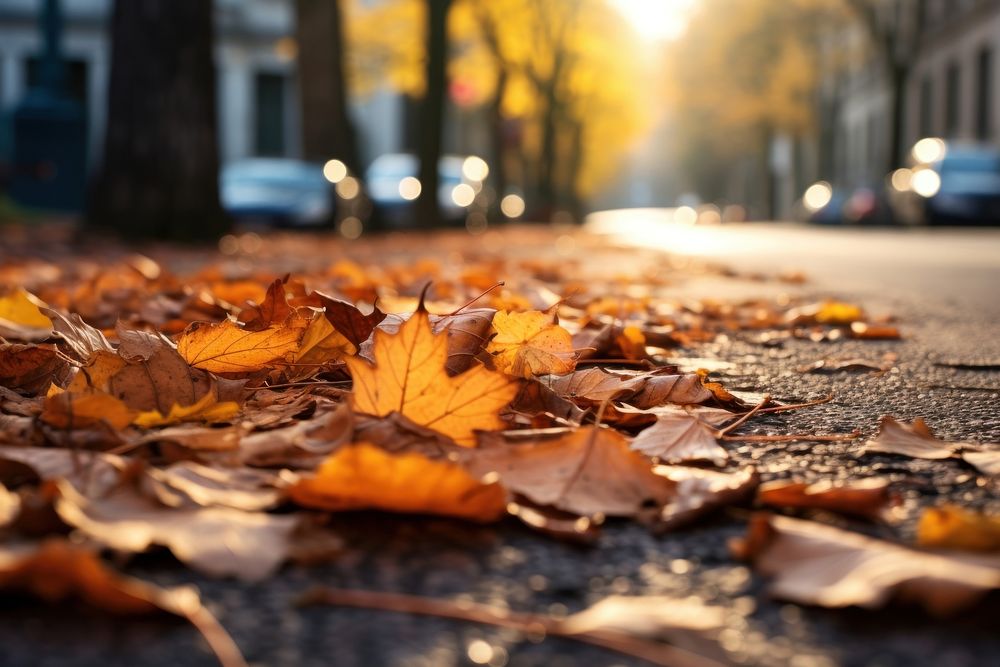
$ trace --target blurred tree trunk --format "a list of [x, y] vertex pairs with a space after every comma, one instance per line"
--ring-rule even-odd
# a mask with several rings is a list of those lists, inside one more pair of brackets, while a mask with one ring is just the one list
[[904, 152], [905, 92], [910, 75], [912, 64], [918, 50], [921, 35], [922, 17], [917, 14], [922, 11], [924, 3], [903, 3], [894, 14], [894, 18], [888, 20], [884, 13], [880, 13], [880, 3], [876, 0], [847, 0], [849, 5], [863, 24], [877, 57], [881, 62], [890, 96], [888, 115], [890, 143], [886, 158], [885, 171], [890, 172], [903, 165]]
[[487, 106], [490, 120], [491, 154], [490, 174], [497, 195], [491, 208], [495, 209], [494, 214], [499, 213], [500, 203], [507, 189], [507, 173], [505, 161], [506, 132], [503, 111], [503, 103], [509, 76], [508, 67], [501, 50], [497, 24], [483, 5], [479, 3], [477, 14], [485, 45], [493, 58], [496, 68], [496, 81], [493, 95]]
[[92, 189], [87, 213], [88, 225], [109, 229], [125, 237], [189, 240], [210, 240], [224, 234], [231, 226], [219, 203], [219, 166], [213, 46], [212, 3], [201, 0], [116, 0], [111, 21], [111, 65], [108, 98], [108, 118], [102, 161]]
[[296, 0], [296, 33], [298, 45], [298, 67], [302, 122], [303, 157], [308, 160], [323, 162], [335, 158], [345, 163], [353, 174], [360, 174], [361, 167], [357, 146], [356, 134], [348, 109], [348, 97], [345, 69], [344, 26], [340, 0]]
[[421, 193], [416, 203], [417, 221], [419, 225], [431, 226], [441, 223], [443, 218], [438, 196], [439, 180], [438, 164], [441, 156], [445, 106], [447, 91], [446, 60], [447, 54], [447, 15], [452, 0], [427, 0], [426, 52], [425, 91], [420, 113], [420, 135], [418, 140], [419, 178], [421, 185]]

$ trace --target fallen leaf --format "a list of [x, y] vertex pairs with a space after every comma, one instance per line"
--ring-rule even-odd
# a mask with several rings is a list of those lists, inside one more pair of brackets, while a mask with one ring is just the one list
[[572, 337], [568, 331], [555, 323], [552, 315], [537, 311], [515, 313], [500, 311], [494, 315], [492, 326], [496, 334], [489, 342], [485, 350], [492, 356], [497, 369], [510, 375], [527, 378], [543, 375], [561, 375], [571, 372], [575, 366], [575, 358]]
[[166, 546], [180, 561], [203, 574], [220, 577], [231, 576], [250, 581], [258, 581], [268, 576], [287, 558], [290, 536], [298, 521], [296, 515], [277, 515], [243, 511], [222, 507], [187, 509], [171, 509], [141, 497], [129, 488], [123, 488], [99, 499], [85, 497], [69, 482], [57, 482], [61, 497], [56, 502], [56, 511], [63, 520], [89, 537], [111, 548], [131, 553], [144, 552], [154, 545]]
[[59, 539], [50, 539], [35, 547], [17, 549], [6, 546], [0, 547], [0, 590], [29, 592], [50, 604], [76, 597], [91, 606], [116, 614], [133, 615], [163, 612], [186, 619], [199, 630], [223, 667], [245, 667], [246, 663], [232, 639], [218, 622], [202, 604], [194, 587], [161, 588], [150, 583], [110, 571], [90, 550]]
[[441, 432], [463, 445], [475, 446], [475, 430], [492, 430], [504, 427], [498, 413], [511, 402], [518, 389], [517, 383], [503, 375], [478, 365], [454, 377], [446, 374], [447, 338], [432, 332], [426, 311], [421, 308], [393, 335], [380, 331], [376, 332], [374, 347], [375, 366], [360, 358], [352, 357], [345, 359], [353, 380], [352, 406], [358, 412], [378, 416], [399, 412], [416, 423]]
[[865, 444], [864, 454], [875, 452], [882, 453], [898, 454], [915, 458], [930, 459], [944, 459], [954, 457], [957, 448], [956, 444], [944, 442], [936, 438], [922, 418], [917, 418], [909, 425], [901, 423], [889, 416], [884, 416], [881, 420], [877, 436]]
[[229, 319], [217, 324], [198, 322], [192, 323], [181, 335], [178, 341], [178, 352], [191, 366], [215, 373], [245, 373], [259, 370], [280, 362], [287, 356], [294, 354], [303, 335], [304, 329], [284, 325], [272, 326], [260, 331], [246, 331]]
[[[486, 346], [490, 331], [493, 317], [497, 311], [490, 308], [467, 309], [453, 315], [429, 315], [429, 320], [433, 333], [446, 335], [447, 342], [447, 358], [446, 369], [449, 375], [456, 375], [470, 368], [476, 361], [476, 357]], [[392, 334], [396, 334], [404, 323], [410, 319], [411, 313], [390, 315], [378, 325], [377, 330]], [[368, 339], [360, 348], [360, 355], [372, 360], [372, 340]]]
[[354, 416], [346, 403], [318, 409], [314, 418], [296, 422], [288, 426], [250, 434], [242, 438], [239, 447], [239, 457], [243, 463], [256, 466], [281, 466], [313, 468], [336, 448], [351, 441], [354, 434]]
[[284, 493], [278, 489], [278, 476], [271, 472], [242, 467], [210, 467], [190, 461], [180, 461], [164, 469], [148, 468], [143, 478], [144, 487], [162, 503], [170, 507], [226, 507], [249, 512], [257, 512], [274, 508], [284, 499]]
[[[704, 460], [723, 465], [728, 458], [728, 452], [718, 444], [717, 439], [719, 432], [700, 418], [681, 409], [670, 412], [665, 412], [658, 415], [654, 424], [640, 432], [632, 441], [631, 448], [646, 455], [667, 463], [675, 463]], [[727, 413], [727, 418], [733, 418], [731, 414]]]
[[131, 423], [135, 413], [124, 403], [110, 395], [101, 393], [77, 394], [65, 392], [51, 395], [46, 399], [40, 420], [54, 427], [67, 430], [90, 427], [103, 422], [114, 429], [123, 429]]
[[204, 400], [206, 396], [213, 393], [213, 380], [205, 371], [191, 368], [178, 352], [165, 343], [161, 343], [146, 359], [135, 356], [121, 368], [113, 373], [108, 380], [108, 392], [125, 402], [130, 408], [141, 411], [158, 411], [164, 414], [168, 413], [174, 405], [192, 405]]
[[993, 552], [1000, 551], [1000, 516], [978, 513], [953, 505], [925, 508], [920, 517], [917, 528], [917, 543], [921, 546], [930, 548]]
[[851, 335], [852, 338], [866, 340], [896, 340], [901, 338], [901, 333], [897, 327], [886, 325], [872, 325], [862, 322], [853, 322], [850, 327]]
[[132, 423], [145, 428], [170, 425], [183, 422], [194, 421], [206, 423], [213, 423], [229, 421], [239, 413], [240, 408], [237, 403], [229, 401], [219, 402], [213, 392], [209, 392], [196, 402], [190, 405], [182, 406], [174, 402], [167, 415], [163, 415], [158, 409], [142, 412], [135, 416]]
[[605, 402], [622, 401], [639, 408], [655, 407], [666, 403], [685, 404], [698, 404], [710, 399], [712, 395], [702, 384], [700, 376], [694, 373], [682, 375], [656, 372], [640, 373], [612, 373], [599, 368], [589, 368], [561, 376], [545, 377], [544, 383], [559, 395], [569, 399], [584, 407], [596, 406]]
[[659, 510], [654, 527], [661, 531], [673, 530], [689, 525], [696, 520], [718, 509], [733, 505], [742, 504], [749, 500], [759, 481], [758, 475], [753, 468], [746, 468], [733, 473], [726, 473], [689, 467], [660, 465], [653, 468], [654, 473], [671, 481], [674, 485], [673, 498]]
[[22, 288], [18, 287], [0, 297], [0, 326], [11, 324], [47, 332], [52, 330], [52, 320], [44, 314], [41, 309], [46, 306], [42, 301]]
[[100, 349], [114, 353], [114, 349], [101, 331], [89, 325], [76, 313], [65, 314], [54, 309], [43, 308], [42, 313], [51, 319], [53, 330], [69, 350], [72, 356], [79, 361], [84, 362]]
[[287, 301], [285, 285], [287, 280], [277, 279], [268, 286], [264, 298], [259, 305], [253, 305], [240, 311], [239, 320], [243, 323], [245, 331], [261, 331], [273, 326], [281, 326], [294, 311]]
[[798, 367], [798, 371], [804, 373], [826, 373], [849, 372], [886, 372], [891, 366], [884, 363], [878, 363], [862, 359], [853, 358], [838, 360], [823, 359], [807, 365]]
[[17, 389], [35, 395], [45, 393], [50, 385], [65, 382], [69, 372], [68, 362], [59, 354], [55, 345], [16, 344], [0, 343], [0, 385], [13, 389]]
[[968, 561], [952, 555], [923, 552], [815, 522], [758, 513], [752, 518], [746, 539], [733, 545], [736, 554], [752, 561], [757, 572], [774, 579], [769, 590], [775, 597], [793, 602], [834, 608], [856, 606], [872, 609], [882, 607], [892, 598], [916, 602], [935, 615], [948, 615], [972, 605], [988, 591], [1000, 588], [1000, 568]]
[[992, 449], [994, 450], [974, 451], [966, 451], [961, 454], [962, 458], [968, 463], [973, 466], [983, 474], [992, 477], [1000, 477], [1000, 450]]
[[518, 436], [517, 432], [480, 434], [480, 448], [469, 452], [463, 462], [474, 474], [481, 476], [496, 472], [505, 488], [527, 498], [538, 505], [549, 506], [583, 516], [635, 516], [646, 505], [660, 506], [673, 498], [673, 484], [663, 477], [653, 473], [651, 463], [641, 455], [630, 450], [628, 440], [618, 432], [608, 428], [584, 427], [550, 437], [530, 434], [525, 441], [513, 444]]
[[386, 314], [374, 306], [372, 312], [365, 315], [353, 304], [316, 292], [314, 296], [318, 297], [324, 308], [324, 316], [331, 326], [353, 345], [355, 350], [359, 349], [362, 343], [367, 340], [378, 325], [386, 318]]
[[594, 544], [600, 536], [600, 522], [591, 518], [563, 511], [547, 506], [541, 506], [520, 498], [507, 504], [507, 512], [532, 529], [557, 538], [585, 544]]
[[888, 480], [877, 478], [870, 478], [861, 480], [839, 480], [808, 483], [783, 480], [776, 480], [762, 484], [757, 491], [757, 502], [766, 505], [789, 508], [821, 509], [875, 520], [884, 518], [886, 509], [899, 500], [892, 494]]
[[357, 347], [334, 327], [325, 317], [316, 317], [310, 322], [303, 335], [298, 349], [290, 358], [291, 365], [306, 366], [302, 374], [306, 375], [314, 373], [317, 367], [332, 361], [338, 361], [345, 357], [356, 353]]
[[[103, 452], [76, 451], [58, 447], [16, 447], [0, 446], [0, 462], [13, 461], [28, 467], [34, 474], [35, 479], [31, 483], [48, 480], [66, 479], [95, 496], [103, 495], [121, 481], [122, 472], [127, 468], [127, 460], [115, 455]], [[3, 477], [2, 472], [4, 467], [0, 466], [0, 483], [12, 484], [10, 480]]]
[[332, 511], [375, 509], [403, 513], [433, 514], [457, 517], [482, 522], [496, 521], [503, 515], [506, 505], [506, 493], [496, 482], [482, 483], [457, 464], [447, 461], [436, 461], [417, 453], [392, 454], [366, 442], [359, 442], [340, 448], [321, 465], [314, 476], [305, 476], [288, 489], [290, 498], [301, 506]]

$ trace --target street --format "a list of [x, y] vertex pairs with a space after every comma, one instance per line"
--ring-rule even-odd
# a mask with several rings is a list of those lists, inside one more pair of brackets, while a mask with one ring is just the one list
[[[313, 567], [287, 566], [271, 579], [254, 586], [198, 576], [162, 555], [136, 558], [126, 571], [162, 584], [195, 583], [252, 665], [436, 665], [615, 665], [643, 663], [564, 640], [529, 641], [515, 632], [401, 614], [327, 607], [296, 607], [296, 599], [316, 584], [480, 601], [524, 611], [566, 614], [610, 593], [692, 597], [727, 609], [727, 627], [719, 637], [729, 663], [785, 665], [914, 665], [934, 656], [935, 665], [992, 665], [1000, 648], [994, 622], [998, 609], [995, 596], [960, 617], [938, 620], [903, 604], [876, 610], [823, 610], [770, 600], [764, 579], [730, 557], [726, 541], [745, 532], [746, 510], [731, 510], [684, 530], [657, 536], [640, 526], [611, 521], [596, 546], [579, 547], [544, 538], [509, 522], [494, 528], [460, 526], [450, 521], [374, 515], [333, 522], [347, 546], [341, 557]], [[610, 237], [564, 229], [553, 233], [534, 227], [502, 229], [489, 238], [491, 248], [531, 241], [523, 251], [566, 256], [582, 277], [633, 264], [672, 266], [667, 294], [723, 301], [788, 292], [857, 302], [872, 314], [893, 316], [903, 340], [818, 342], [790, 339], [780, 346], [764, 346], [753, 336], [736, 335], [675, 351], [677, 361], [718, 368], [712, 375], [734, 390], [765, 391], [784, 401], [802, 401], [833, 393], [832, 402], [795, 412], [763, 417], [752, 432], [843, 433], [859, 428], [862, 438], [850, 442], [726, 444], [733, 467], [755, 465], [765, 480], [791, 477], [808, 481], [885, 476], [902, 496], [906, 518], [891, 530], [873, 524], [866, 531], [909, 541], [918, 509], [945, 501], [993, 511], [999, 510], [995, 485], [959, 462], [910, 459], [885, 455], [858, 457], [861, 441], [873, 435], [881, 415], [925, 419], [942, 438], [1000, 443], [1000, 375], [994, 370], [965, 370], [934, 365], [938, 362], [998, 363], [996, 284], [1000, 284], [1000, 230], [854, 230], [763, 224], [694, 228], [629, 220], [626, 214]], [[190, 627], [4, 603], [0, 610], [0, 634], [6, 666], [214, 664]], [[356, 257], [383, 250], [380, 239], [350, 243], [297, 235], [279, 235], [267, 248], [287, 266], [306, 259], [288, 249], [321, 246]], [[892, 372], [812, 374], [797, 369], [824, 358], [893, 358]], [[432, 241], [401, 235], [386, 241], [411, 253], [436, 252], [466, 241], [465, 232], [449, 232]], [[791, 268], [805, 273], [805, 282], [773, 279]], [[707, 259], [731, 270], [701, 273], [696, 266]]]

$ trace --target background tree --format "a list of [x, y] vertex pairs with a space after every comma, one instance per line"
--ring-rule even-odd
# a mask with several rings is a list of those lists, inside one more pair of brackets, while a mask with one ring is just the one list
[[888, 3], [877, 0], [843, 0], [864, 26], [873, 53], [887, 82], [890, 98], [889, 102], [888, 125], [889, 146], [884, 169], [886, 174], [903, 165], [903, 130], [906, 104], [905, 93], [910, 77], [911, 70], [918, 48], [923, 25], [920, 13], [926, 3], [921, 2], [905, 1], [897, 3]]
[[354, 174], [361, 173], [362, 167], [358, 153], [356, 133], [348, 111], [348, 91], [345, 62], [345, 26], [340, 0], [296, 0], [296, 33], [298, 48], [298, 70], [302, 120], [303, 155], [305, 159], [321, 162], [334, 158], [342, 160]]
[[201, 0], [115, 0], [111, 24], [111, 65], [108, 98], [108, 119], [102, 161], [92, 189], [87, 216], [90, 225], [110, 229], [124, 236], [190, 240], [216, 238], [227, 231], [230, 224], [220, 205], [218, 186], [219, 164], [216, 123], [215, 74], [212, 52], [213, 36], [212, 3]]
[[418, 178], [421, 184], [421, 192], [416, 202], [417, 224], [434, 225], [443, 221], [438, 194], [440, 180], [438, 166], [441, 155], [447, 86], [447, 56], [448, 48], [447, 21], [451, 0], [427, 0], [426, 23], [425, 88], [419, 115], [418, 157], [420, 164]]

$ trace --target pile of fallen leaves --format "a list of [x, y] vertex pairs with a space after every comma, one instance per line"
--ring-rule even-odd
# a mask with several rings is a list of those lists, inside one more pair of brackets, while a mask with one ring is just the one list
[[[444, 516], [480, 523], [517, 521], [556, 538], [591, 543], [609, 518], [639, 521], [657, 531], [678, 530], [726, 507], [767, 507], [793, 514], [816, 509], [871, 521], [891, 521], [894, 495], [886, 479], [806, 484], [787, 479], [760, 485], [754, 468], [729, 466], [725, 441], [852, 440], [855, 433], [741, 436], [739, 428], [759, 414], [805, 408], [828, 398], [794, 406], [728, 390], [703, 371], [684, 372], [670, 362], [674, 349], [739, 331], [772, 342], [791, 336], [820, 340], [899, 337], [891, 323], [870, 321], [856, 304], [839, 303], [668, 301], [654, 297], [655, 276], [583, 282], [556, 265], [530, 259], [469, 261], [454, 271], [426, 259], [393, 266], [366, 266], [344, 259], [297, 275], [276, 277], [253, 265], [214, 264], [182, 280], [146, 256], [128, 256], [110, 264], [10, 261], [0, 269], [0, 587], [56, 600], [72, 595], [116, 612], [164, 610], [192, 620], [226, 664], [240, 664], [239, 652], [191, 590], [164, 590], [111, 572], [100, 558], [101, 553], [137, 554], [161, 547], [203, 574], [260, 581], [286, 562], [336, 558], [343, 541], [324, 524], [331, 513], [364, 510]], [[819, 521], [765, 513], [751, 515], [748, 536], [732, 549], [773, 579], [773, 593], [787, 600], [827, 606], [877, 606], [894, 596], [916, 600], [934, 612], [948, 614], [999, 586], [1000, 521], [951, 507], [929, 509], [919, 521], [918, 548], [879, 540]], [[686, 627], [709, 618], [626, 601], [627, 611], [588, 610], [599, 623], [531, 618], [521, 621], [649, 658], [652, 654], [633, 637], [638, 627]], [[908, 427], [887, 417], [867, 450], [933, 459], [960, 458], [988, 478], [1000, 474], [999, 447], [937, 441], [921, 421]], [[449, 615], [459, 612], [410, 601], [330, 592], [326, 600]], [[510, 625], [515, 621], [475, 617], [471, 619]]]

